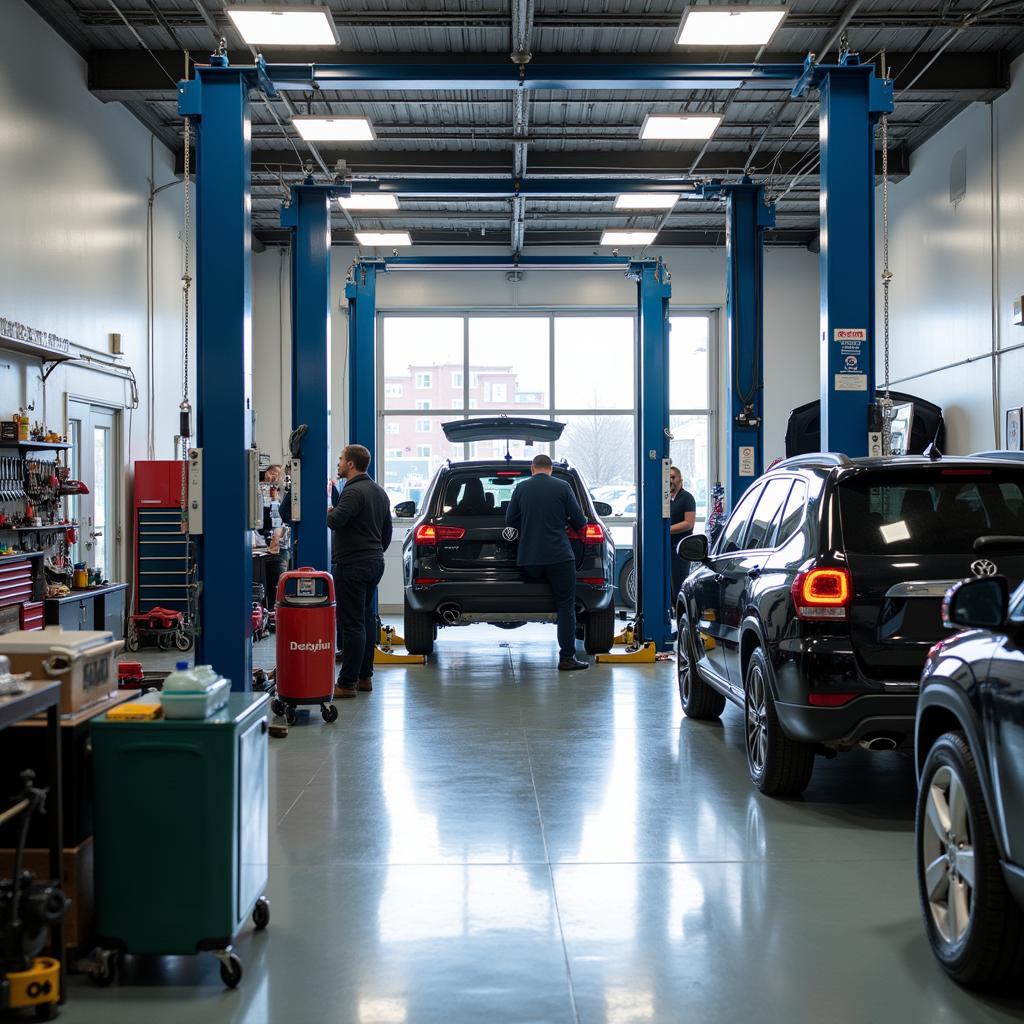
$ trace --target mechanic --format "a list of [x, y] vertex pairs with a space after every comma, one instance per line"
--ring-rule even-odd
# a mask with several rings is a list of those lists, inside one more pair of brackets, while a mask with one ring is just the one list
[[373, 662], [379, 631], [375, 605], [377, 588], [384, 572], [384, 554], [392, 539], [391, 507], [387, 493], [367, 475], [371, 457], [369, 450], [361, 445], [352, 444], [345, 447], [339, 458], [338, 473], [344, 484], [336, 505], [327, 510], [327, 523], [332, 531], [337, 607], [342, 633], [342, 661], [335, 691], [336, 698], [352, 698], [358, 692], [372, 691]]
[[[266, 542], [268, 554], [264, 556], [263, 569], [266, 605], [270, 611], [275, 610], [277, 585], [282, 574], [289, 568], [290, 549], [290, 535], [282, 511], [281, 490], [284, 483], [283, 467], [279, 464], [271, 464], [265, 471], [264, 482], [268, 487], [268, 496], [263, 505], [263, 525], [260, 532]], [[290, 516], [290, 491], [286, 491], [286, 499], [289, 503], [288, 511]]]
[[670, 531], [671, 571], [673, 604], [683, 581], [689, 573], [690, 562], [680, 558], [676, 552], [676, 548], [681, 540], [693, 532], [696, 516], [696, 505], [694, 496], [683, 487], [683, 481], [680, 470], [673, 465], [670, 470]]
[[567, 524], [576, 530], [582, 530], [588, 521], [569, 484], [552, 476], [552, 460], [541, 453], [531, 461], [531, 478], [515, 487], [506, 512], [506, 524], [520, 530], [517, 563], [525, 578], [531, 581], [547, 581], [555, 600], [560, 657], [558, 671], [586, 670], [590, 665], [576, 657], [576, 626], [575, 601], [576, 562], [566, 530]]

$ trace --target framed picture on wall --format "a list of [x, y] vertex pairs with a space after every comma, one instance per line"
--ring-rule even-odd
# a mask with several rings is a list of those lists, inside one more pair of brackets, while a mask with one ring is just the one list
[[1018, 407], [1006, 410], [1005, 446], [1008, 451], [1022, 451], [1022, 408]]

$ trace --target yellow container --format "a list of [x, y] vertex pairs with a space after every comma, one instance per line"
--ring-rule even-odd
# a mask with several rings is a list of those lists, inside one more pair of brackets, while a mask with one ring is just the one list
[[58, 1003], [60, 998], [60, 966], [57, 960], [45, 957], [35, 958], [32, 968], [27, 971], [9, 973], [4, 976], [8, 986], [8, 1008], [15, 1009]]
[[89, 585], [89, 577], [88, 570], [83, 568], [84, 569], [75, 569], [73, 582], [76, 589], [86, 589]]

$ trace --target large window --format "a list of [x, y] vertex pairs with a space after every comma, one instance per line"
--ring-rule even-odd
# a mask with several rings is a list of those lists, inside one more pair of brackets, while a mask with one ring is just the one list
[[[577, 465], [595, 498], [611, 505], [614, 514], [631, 517], [636, 514], [635, 465], [635, 317], [631, 314], [547, 314], [531, 312], [513, 315], [410, 315], [381, 313], [379, 334], [381, 376], [379, 387], [384, 412], [381, 481], [395, 503], [409, 498], [419, 503], [436, 469], [446, 459], [529, 458], [541, 451]], [[670, 356], [671, 455], [696, 499], [699, 520], [706, 515], [708, 484], [714, 452], [711, 437], [712, 317], [706, 313], [689, 313], [671, 317]], [[439, 424], [450, 419], [499, 414], [557, 419], [567, 424], [561, 439], [553, 445], [495, 441], [453, 445], [446, 441]]]

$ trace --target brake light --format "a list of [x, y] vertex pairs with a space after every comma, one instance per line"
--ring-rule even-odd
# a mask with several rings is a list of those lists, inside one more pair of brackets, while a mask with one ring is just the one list
[[440, 582], [440, 580], [435, 578], [426, 578], [421, 577], [417, 578], [414, 578], [414, 584], [418, 586], [429, 586], [434, 585]]
[[583, 529], [578, 531], [567, 527], [567, 532], [571, 540], [579, 540], [586, 544], [599, 544], [603, 542], [605, 535], [603, 527], [597, 523], [588, 523]]
[[852, 589], [850, 573], [847, 569], [819, 568], [798, 574], [791, 589], [797, 617], [806, 620], [840, 620], [847, 619]]
[[414, 539], [416, 543], [425, 546], [431, 546], [440, 541], [459, 540], [463, 538], [466, 532], [464, 528], [448, 526], [437, 526], [430, 524], [422, 524], [416, 528]]
[[815, 693], [811, 692], [808, 696], [809, 705], [823, 707], [838, 707], [849, 703], [859, 695], [852, 693], [843, 693], [827, 692]]
[[579, 581], [585, 584], [595, 586], [605, 586], [607, 581], [603, 576], [598, 578], [583, 578]]

